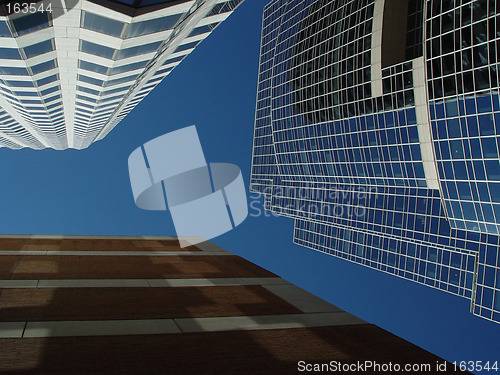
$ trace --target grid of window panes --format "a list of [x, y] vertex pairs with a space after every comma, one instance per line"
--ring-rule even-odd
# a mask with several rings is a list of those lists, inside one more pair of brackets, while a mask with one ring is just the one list
[[[456, 185], [456, 201], [462, 207], [472, 201], [477, 214], [474, 225], [479, 225], [486, 215], [483, 206], [489, 206], [493, 216], [497, 213], [491, 190], [496, 176], [494, 170], [489, 180], [486, 161], [495, 160], [498, 167], [497, 123], [498, 97], [496, 87], [488, 94], [475, 92], [462, 97], [430, 101], [431, 123], [442, 186], [449, 216], [443, 211], [441, 191], [426, 188], [424, 172], [422, 167], [413, 94], [413, 78], [411, 61], [383, 69], [383, 97], [363, 99], [363, 105], [359, 105], [364, 81], [358, 76], [358, 95], [350, 95], [344, 87], [355, 88], [348, 80], [337, 80], [333, 77], [348, 76], [346, 69], [356, 70], [355, 65], [338, 68], [331, 64], [328, 71], [321, 68], [329, 63], [324, 54], [344, 48], [333, 42], [324, 42], [336, 34], [331, 27], [337, 18], [325, 16], [328, 1], [298, 3], [275, 1], [266, 6], [264, 13], [252, 172], [252, 190], [266, 194], [266, 209], [295, 220], [294, 242], [326, 253], [455, 294], [471, 298], [474, 314], [500, 323], [500, 306], [499, 237], [458, 223], [447, 187], [467, 180], [471, 193], [462, 197]], [[472, 155], [471, 147], [478, 147], [484, 178], [468, 174], [466, 180], [457, 180], [454, 173], [449, 185], [444, 177], [444, 168], [454, 168], [455, 161], [464, 161], [465, 170], [476, 173], [474, 161], [463, 160], [456, 155]], [[486, 185], [488, 199], [475, 203]], [[446, 145], [448, 158], [442, 158], [441, 144]], [[412, 17], [417, 20], [424, 14], [417, 8]], [[339, 10], [349, 2], [334, 2]], [[395, 176], [395, 165], [399, 166], [403, 175]], [[445, 1], [439, 9], [445, 12], [449, 2]], [[358, 2], [359, 7], [370, 7], [366, 2]], [[375, 175], [378, 164], [383, 175]], [[468, 126], [476, 130], [472, 138]], [[419, 49], [418, 39], [411, 47]], [[397, 151], [397, 158], [392, 156], [391, 150]], [[486, 7], [490, 13], [492, 1]], [[458, 138], [463, 146], [453, 142]], [[474, 138], [476, 143], [465, 144]], [[449, 150], [458, 150], [454, 156]], [[436, 7], [431, 1], [427, 6]], [[422, 25], [414, 25], [417, 31]]]
[[[145, 14], [135, 17], [120, 13], [121, 8], [109, 8], [84, 1], [68, 13], [78, 14], [78, 22], [72, 28], [83, 28], [78, 37], [64, 39], [63, 48], [69, 48], [75, 58], [65, 59], [61, 67], [57, 57], [56, 48], [59, 38], [55, 33], [49, 13], [45, 12], [43, 17], [29, 15], [0, 17], [0, 89], [3, 96], [10, 104], [3, 109], [14, 116], [16, 123], [9, 121], [0, 124], [6, 130], [10, 126], [23, 128], [22, 134], [16, 129], [14, 138], [4, 133], [11, 142], [21, 147], [65, 149], [69, 147], [66, 127], [71, 129], [72, 148], [87, 148], [93, 141], [101, 139], [186, 57], [221, 22], [240, 4], [242, 0], [213, 1], [212, 8], [204, 8], [206, 13], [203, 19], [193, 24], [191, 15], [198, 10], [204, 1], [177, 1], [172, 9], [168, 1], [122, 2], [127, 5], [144, 6], [162, 3], [164, 7], [155, 7]], [[188, 24], [192, 31], [181, 39], [177, 36]], [[62, 85], [58, 69], [63, 69], [65, 73]], [[68, 108], [63, 108], [62, 93], [68, 93], [64, 100]], [[1, 143], [9, 146], [9, 141]]]
[[[14, 137], [20, 145], [39, 149], [45, 146], [36, 139], [43, 138], [53, 144], [55, 148], [61, 149], [67, 147], [66, 134], [61, 103], [60, 87], [57, 77], [57, 61], [55, 53], [55, 45], [50, 26], [51, 22], [49, 15], [45, 14], [36, 27], [27, 27], [32, 20], [32, 16], [28, 15], [11, 20], [7, 19], [0, 20], [0, 73], [1, 91], [3, 98], [7, 101], [10, 108], [4, 108], [6, 112], [15, 111], [22, 120], [12, 121], [12, 117], [2, 122], [3, 133], [12, 136], [8, 129], [17, 128], [12, 131], [18, 135]], [[32, 41], [32, 33], [43, 29], [46, 31], [44, 40], [37, 38]], [[32, 133], [25, 128], [27, 126], [32, 129]]]
[[427, 72], [431, 80], [429, 84], [429, 97], [435, 99], [431, 103], [431, 118], [440, 178], [452, 225], [458, 228], [497, 234], [500, 223], [500, 170], [498, 144], [500, 140], [500, 106], [498, 94], [498, 67], [500, 52], [500, 5], [494, 1], [479, 0], [457, 2], [443, 1], [431, 1], [428, 6], [427, 37]]
[[408, 0], [407, 30], [406, 35], [406, 44], [405, 59], [410, 60], [423, 55], [423, 29], [424, 11], [424, 7], [426, 0]]
[[472, 296], [475, 264], [475, 254], [454, 251], [433, 245], [428, 245], [399, 238], [393, 238], [374, 233], [365, 232], [354, 228], [328, 225], [311, 221], [295, 220], [294, 237], [294, 243], [320, 251], [397, 276], [445, 291], [453, 294], [470, 298]]
[[498, 88], [498, 69], [497, 64], [500, 60], [500, 17], [500, 2], [493, 0], [429, 0], [427, 8], [426, 35], [426, 51], [428, 76], [430, 80], [428, 84], [429, 98], [434, 99], [464, 94], [487, 93], [493, 88]]
[[489, 95], [460, 97], [443, 101], [435, 101], [431, 103], [431, 113], [433, 134], [441, 184], [451, 222], [454, 227], [494, 234], [498, 234], [498, 229], [500, 222], [500, 165], [499, 161], [500, 123], [500, 106], [498, 94]]
[[279, 24], [281, 17], [281, 9], [286, 0], [278, 0], [268, 4], [264, 9], [263, 15], [260, 58], [255, 123], [250, 189], [255, 192], [264, 193], [266, 201], [265, 208], [268, 209], [270, 188], [272, 187], [272, 179], [277, 178], [278, 174], [275, 160], [274, 143], [273, 145], [270, 111], [271, 85], [273, 52]]

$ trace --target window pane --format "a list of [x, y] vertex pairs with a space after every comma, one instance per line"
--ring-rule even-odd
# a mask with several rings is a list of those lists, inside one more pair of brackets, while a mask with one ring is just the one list
[[176, 15], [172, 15], [156, 19], [133, 23], [128, 26], [125, 33], [125, 37], [128, 38], [139, 36], [162, 31], [173, 28], [182, 15], [181, 13]]
[[42, 42], [29, 46], [23, 48], [25, 55], [29, 58], [43, 54], [53, 50], [53, 45], [52, 40], [47, 40]]
[[107, 74], [108, 68], [104, 66], [97, 64], [79, 60], [79, 67], [82, 69], [91, 71], [96, 72], [102, 74]]
[[113, 75], [117, 74], [142, 68], [149, 62], [147, 61], [142, 61], [136, 63], [128, 64], [123, 66], [112, 68], [109, 75]]
[[180, 45], [176, 50], [176, 52], [187, 50], [195, 47], [199, 42], [200, 41], [195, 41], [197, 42], [186, 43], [188, 44]]
[[37, 85], [40, 86], [53, 82], [57, 80], [58, 80], [58, 75], [56, 74], [36, 81]]
[[106, 82], [105, 87], [107, 87], [130, 81], [133, 80], [135, 80], [138, 76], [138, 74], [136, 74], [130, 76], [112, 80]]
[[0, 47], [0, 58], [5, 59], [21, 59], [21, 57], [17, 48], [4, 48]]
[[30, 67], [33, 74], [37, 74], [39, 73], [50, 69], [55, 68], [56, 64], [55, 65], [55, 60], [51, 60], [46, 62]]
[[80, 50], [87, 53], [103, 57], [110, 59], [112, 59], [115, 49], [108, 47], [96, 44], [83, 40], [82, 39]]
[[91, 30], [103, 33], [110, 35], [120, 37], [124, 24], [122, 22], [108, 18], [93, 14], [92, 13], [84, 12], [83, 27]]
[[28, 75], [28, 70], [27, 72], [26, 68], [20, 67], [0, 67], [0, 74], [11, 75]]
[[103, 96], [104, 96], [128, 90], [130, 86], [124, 86], [126, 87], [122, 87], [105, 91], [103, 92]]
[[29, 81], [6, 81], [7, 85], [8, 85], [12, 87], [34, 87], [33, 82]]
[[89, 77], [79, 74], [78, 76], [78, 80], [99, 86], [102, 86], [104, 82], [101, 80]]
[[135, 56], [152, 52], [156, 51], [161, 44], [161, 42], [154, 42], [156, 43], [151, 43], [134, 47], [128, 48], [118, 51], [116, 58], [117, 60]]
[[6, 22], [4, 21], [0, 21], [0, 37], [10, 37], [12, 36]]
[[25, 16], [14, 19], [11, 21], [18, 35], [22, 35], [38, 30], [45, 28], [49, 26], [48, 12], [36, 12]]
[[189, 36], [193, 36], [198, 35], [212, 31], [212, 29], [216, 27], [217, 23], [213, 23], [215, 24], [206, 25], [198, 27], [193, 30]]
[[60, 89], [60, 87], [59, 86], [55, 86], [50, 88], [49, 88], [45, 90], [43, 90], [40, 92], [42, 96], [43, 96], [56, 91]]
[[85, 87], [79, 86], [77, 86], [77, 90], [80, 91], [92, 94], [93, 95], [99, 95], [99, 91], [90, 89]]

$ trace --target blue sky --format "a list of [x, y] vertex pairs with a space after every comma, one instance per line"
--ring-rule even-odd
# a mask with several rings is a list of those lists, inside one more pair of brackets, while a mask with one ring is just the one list
[[[170, 131], [196, 124], [207, 161], [233, 163], [239, 165], [248, 186], [250, 172], [262, 9], [268, 0], [248, 0], [180, 65], [102, 141], [96, 143], [86, 150], [44, 151], [0, 149], [0, 164], [2, 208], [0, 219], [0, 233], [16, 234], [173, 235], [174, 229], [168, 213], [139, 210], [134, 204], [128, 176], [127, 161], [129, 153], [145, 142]], [[251, 208], [248, 219], [234, 230], [212, 241], [233, 252], [320, 296], [345, 310], [386, 329], [450, 361], [500, 361], [499, 349], [500, 326], [469, 314], [470, 301], [354, 264], [292, 244], [293, 220], [263, 214], [254, 218], [257, 211]], [[248, 194], [253, 207], [263, 207], [254, 194]]]

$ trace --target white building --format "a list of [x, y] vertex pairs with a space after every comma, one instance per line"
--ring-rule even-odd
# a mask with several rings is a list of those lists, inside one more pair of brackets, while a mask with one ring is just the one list
[[69, 0], [56, 2], [44, 0], [36, 3], [36, 10], [24, 12], [4, 4], [0, 15], [0, 146], [15, 149], [26, 147], [36, 149], [51, 148], [60, 150], [68, 148], [82, 149], [103, 138], [220, 23], [229, 16], [242, 0], [196, 0], [187, 1], [131, 0], [109, 1]]

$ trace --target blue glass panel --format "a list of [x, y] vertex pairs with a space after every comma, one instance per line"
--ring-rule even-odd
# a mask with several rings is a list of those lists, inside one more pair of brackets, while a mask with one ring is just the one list
[[495, 134], [494, 124], [493, 121], [493, 117], [490, 113], [486, 115], [480, 115], [479, 118], [479, 128], [481, 136], [491, 135]]
[[32, 81], [5, 81], [7, 85], [11, 86], [12, 87], [34, 87], [34, 85]]
[[466, 180], [468, 179], [468, 175], [465, 162], [461, 161], [454, 161], [453, 163], [453, 167], [455, 174], [455, 178], [458, 180]]
[[472, 157], [476, 159], [481, 159], [482, 157], [482, 153], [480, 140], [478, 138], [474, 138], [469, 140], [470, 146], [472, 153]]
[[450, 141], [450, 147], [451, 155], [453, 159], [462, 159], [464, 158], [464, 154], [462, 142], [461, 140], [452, 140], [454, 141]]
[[27, 68], [17, 67], [0, 67], [0, 74], [11, 75], [29, 75], [27, 70], [25, 69]]
[[[194, 48], [200, 42], [198, 41], [195, 42], [187, 43], [179, 46], [176, 50], [175, 52], [178, 52]], [[354, 131], [356, 130], [352, 130], [350, 131]]]
[[5, 59], [17, 59], [17, 60], [21, 59], [21, 57], [17, 48], [6, 48], [0, 47], [0, 58]]
[[458, 118], [454, 118], [456, 119], [446, 120], [449, 137], [450, 138], [458, 138], [462, 137], [461, 131], [461, 127], [460, 122]]
[[446, 115], [447, 117], [451, 117], [458, 116], [458, 104], [456, 100], [448, 100], [445, 105], [446, 109]]
[[500, 164], [498, 160], [485, 160], [484, 162], [485, 164], [488, 180], [499, 181], [500, 181]]
[[10, 37], [12, 36], [8, 27], [6, 21], [0, 20], [0, 37]]
[[481, 96], [477, 97], [477, 107], [478, 113], [482, 113], [491, 112], [492, 110], [491, 98], [488, 94], [488, 96]]
[[138, 77], [138, 74], [134, 74], [134, 75], [129, 76], [116, 79], [106, 82], [105, 87], [113, 86], [118, 84], [134, 80]]
[[33, 74], [37, 74], [42, 72], [56, 67], [55, 60], [51, 60], [46, 62], [30, 67]]
[[124, 23], [116, 20], [94, 14], [88, 12], [84, 12], [83, 23], [83, 27], [91, 30], [114, 36], [120, 37], [124, 26]]
[[78, 80], [99, 86], [102, 86], [104, 82], [101, 80], [86, 76], [79, 74], [78, 75]]
[[142, 62], [138, 62], [121, 66], [112, 68], [110, 71], [110, 75], [113, 75], [121, 73], [138, 69], [145, 67], [148, 62], [149, 61], [140, 61]]
[[139, 55], [144, 54], [150, 53], [155, 51], [158, 49], [162, 42], [155, 42], [153, 43], [145, 44], [120, 50], [116, 55], [116, 59], [122, 59]]
[[130, 38], [162, 31], [172, 29], [178, 21], [181, 18], [182, 14], [178, 14], [176, 15], [172, 15], [156, 19], [133, 23], [128, 26], [125, 32], [125, 38]]
[[467, 121], [468, 133], [470, 137], [474, 137], [479, 135], [477, 120], [478, 119], [474, 116], [469, 116], [468, 118], [467, 116]]
[[463, 215], [465, 220], [477, 220], [477, 216], [473, 204], [469, 202], [461, 202], [462, 209]]
[[80, 47], [80, 50], [87, 53], [103, 57], [110, 59], [112, 59], [115, 49], [98, 44], [93, 43], [83, 40], [82, 39]]
[[47, 40], [42, 42], [27, 46], [23, 48], [25, 55], [29, 58], [43, 54], [53, 50], [53, 45], [52, 40]]
[[79, 67], [82, 69], [95, 72], [102, 74], [107, 74], [108, 68], [104, 66], [97, 64], [85, 61], [79, 60]]
[[56, 73], [55, 75], [49, 76], [45, 78], [37, 80], [37, 82], [36, 80], [37, 86], [42, 86], [49, 83], [56, 81], [58, 79], [58, 75]]
[[498, 158], [498, 154], [496, 138], [489, 137], [487, 138], [481, 138], [481, 142], [482, 146], [483, 154], [485, 158]]

